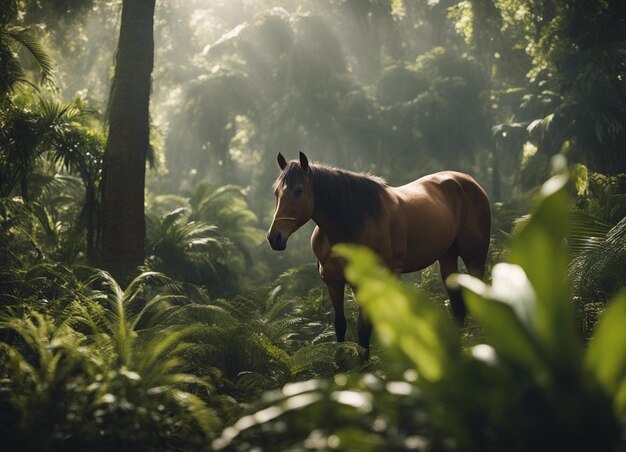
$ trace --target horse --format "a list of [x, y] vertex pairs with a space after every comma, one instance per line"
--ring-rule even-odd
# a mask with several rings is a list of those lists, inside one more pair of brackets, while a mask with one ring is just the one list
[[[469, 273], [473, 276], [483, 279], [490, 238], [491, 218], [490, 204], [484, 189], [469, 175], [453, 171], [444, 171], [431, 174], [399, 187], [389, 186], [382, 178], [309, 162], [305, 154], [301, 152], [298, 160], [286, 161], [282, 154], [278, 153], [277, 162], [281, 172], [273, 184], [276, 201], [275, 213], [267, 237], [272, 250], [285, 251], [288, 237], [311, 219], [316, 223], [311, 239], [312, 249], [317, 259], [319, 273], [328, 290], [335, 312], [334, 324], [337, 341], [344, 342], [347, 326], [344, 312], [345, 262], [331, 252], [336, 243], [352, 243], [364, 245], [376, 253], [383, 264], [396, 274], [416, 272], [438, 261], [442, 279], [450, 299], [452, 315], [457, 324], [462, 327], [466, 316], [466, 309], [459, 291], [450, 290], [445, 283], [447, 276], [458, 272], [458, 257], [462, 259]], [[365, 360], [369, 355], [369, 346], [372, 329], [371, 323], [359, 307], [358, 330], [358, 344], [365, 348]]]

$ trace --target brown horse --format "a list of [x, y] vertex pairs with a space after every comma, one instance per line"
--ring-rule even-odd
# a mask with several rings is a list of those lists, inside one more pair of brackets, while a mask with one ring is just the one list
[[[335, 312], [335, 325], [337, 340], [341, 342], [345, 340], [346, 324], [344, 310], [345, 264], [330, 252], [334, 244], [345, 242], [365, 245], [376, 253], [385, 265], [398, 274], [418, 271], [438, 261], [443, 282], [450, 274], [458, 272], [458, 256], [462, 259], [471, 275], [483, 278], [490, 237], [491, 212], [487, 194], [472, 177], [458, 172], [446, 171], [428, 175], [401, 187], [390, 187], [381, 178], [310, 163], [302, 152], [299, 159], [289, 162], [279, 153], [277, 159], [281, 172], [273, 186], [276, 197], [276, 211], [267, 238], [273, 250], [284, 250], [289, 236], [312, 218], [317, 225], [311, 237], [312, 248], [317, 258], [320, 275], [328, 288]], [[448, 291], [454, 319], [462, 326], [467, 312], [459, 293]], [[372, 326], [360, 310], [358, 325], [359, 344], [368, 350]]]

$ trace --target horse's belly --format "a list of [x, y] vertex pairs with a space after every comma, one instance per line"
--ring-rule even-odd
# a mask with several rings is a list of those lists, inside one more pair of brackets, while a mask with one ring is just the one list
[[450, 247], [451, 243], [450, 244], [442, 245], [435, 247], [430, 247], [429, 250], [421, 252], [413, 247], [409, 248], [406, 255], [401, 264], [402, 273], [409, 273], [421, 270], [431, 265], [443, 256]]
[[396, 238], [395, 250], [399, 261], [396, 265], [404, 273], [414, 272], [429, 266], [441, 258], [450, 248], [454, 243], [458, 230], [458, 220], [453, 210], [447, 208], [433, 209], [422, 209], [418, 207], [407, 207], [401, 233]]

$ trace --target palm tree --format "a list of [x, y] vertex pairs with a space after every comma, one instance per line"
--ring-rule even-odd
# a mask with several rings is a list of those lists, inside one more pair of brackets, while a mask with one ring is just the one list
[[149, 106], [154, 47], [153, 38], [153, 27], [155, 0], [124, 0], [123, 5], [115, 72], [108, 107], [109, 131], [105, 153], [102, 192], [102, 210], [101, 223], [102, 241], [101, 260], [103, 268], [108, 269], [119, 281], [127, 281], [144, 259], [145, 224], [144, 210], [145, 168], [149, 147]]
[[86, 229], [86, 256], [92, 262], [96, 257], [98, 241], [98, 218], [100, 207], [100, 191], [102, 164], [105, 140], [102, 133], [77, 124], [60, 131], [54, 142], [54, 148], [52, 157], [53, 161], [61, 163], [65, 168], [79, 176], [85, 190], [84, 200], [78, 223]]
[[[91, 117], [77, 103], [64, 103], [52, 97], [39, 96], [35, 103], [25, 96], [18, 96], [0, 112], [0, 196], [7, 197], [17, 192], [25, 203], [39, 219], [51, 213], [44, 201], [52, 201], [48, 195], [55, 193], [61, 197], [74, 196], [69, 207], [67, 202], [52, 216], [57, 217], [68, 211], [77, 212], [74, 218], [64, 221], [65, 227], [79, 234], [86, 230], [86, 253], [90, 260], [94, 258], [97, 242], [97, 220], [99, 197], [98, 188], [100, 183], [104, 143], [102, 134], [84, 125]], [[74, 191], [71, 176], [61, 174], [62, 170], [78, 175], [83, 186], [84, 193]], [[75, 209], [77, 199], [84, 199], [79, 210]], [[58, 187], [61, 182], [67, 182], [64, 187]]]
[[43, 151], [40, 145], [44, 131], [41, 127], [41, 118], [34, 112], [11, 105], [4, 109], [0, 110], [0, 174], [2, 174], [1, 196], [7, 197], [18, 184], [21, 196], [25, 203], [29, 202], [28, 179], [38, 158]]
[[0, 173], [2, 180], [0, 187], [0, 196], [9, 196], [15, 187], [19, 184], [19, 192], [26, 204], [30, 201], [29, 190], [29, 179], [40, 159], [46, 152], [59, 149], [66, 145], [63, 141], [63, 133], [77, 121], [81, 114], [80, 110], [71, 104], [65, 104], [51, 98], [39, 97], [36, 103], [23, 102], [8, 104], [5, 109], [0, 109]]

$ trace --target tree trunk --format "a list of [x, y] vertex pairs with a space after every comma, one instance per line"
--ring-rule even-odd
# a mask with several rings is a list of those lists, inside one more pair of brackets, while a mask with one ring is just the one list
[[102, 234], [101, 265], [123, 284], [128, 282], [144, 259], [145, 220], [144, 215], [144, 196], [146, 156], [149, 146], [149, 105], [154, 46], [153, 39], [153, 21], [155, 0], [123, 0], [122, 17], [116, 59], [115, 73], [110, 95], [108, 108], [109, 130], [104, 159], [101, 228]]

